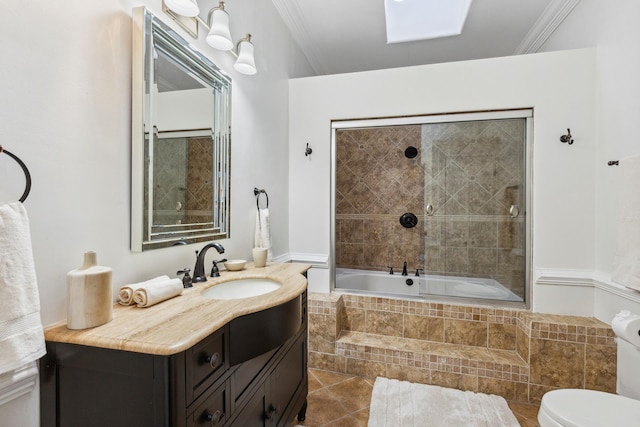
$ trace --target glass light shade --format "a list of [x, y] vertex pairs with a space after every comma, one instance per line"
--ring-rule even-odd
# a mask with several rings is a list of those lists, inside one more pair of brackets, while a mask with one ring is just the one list
[[182, 16], [189, 17], [194, 17], [198, 15], [200, 11], [198, 5], [195, 0], [164, 0], [166, 6], [172, 11]]
[[250, 41], [245, 39], [240, 42], [238, 46], [238, 57], [234, 65], [235, 70], [243, 74], [248, 75], [253, 75], [257, 73], [257, 69], [255, 64], [254, 53], [254, 45]]
[[217, 49], [227, 51], [233, 48], [234, 44], [231, 38], [229, 26], [229, 16], [227, 12], [221, 9], [213, 10], [210, 26], [210, 30], [206, 38], [206, 43]]

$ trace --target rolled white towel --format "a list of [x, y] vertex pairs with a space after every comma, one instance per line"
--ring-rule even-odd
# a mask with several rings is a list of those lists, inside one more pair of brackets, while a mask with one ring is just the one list
[[164, 275], [149, 280], [137, 283], [131, 284], [121, 287], [118, 293], [118, 300], [119, 304], [127, 306], [134, 304], [133, 298], [136, 289], [140, 288], [149, 284], [165, 282], [170, 280], [169, 276]]
[[179, 295], [182, 293], [183, 287], [182, 281], [177, 278], [166, 281], [152, 283], [137, 288], [134, 293], [133, 299], [138, 307], [149, 307], [156, 304]]

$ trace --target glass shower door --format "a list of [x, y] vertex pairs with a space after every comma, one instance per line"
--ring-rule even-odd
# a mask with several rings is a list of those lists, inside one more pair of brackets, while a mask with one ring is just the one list
[[526, 118], [483, 120], [422, 124], [422, 160], [425, 173], [424, 202], [424, 265], [426, 275], [443, 278], [429, 287], [429, 280], [423, 292], [430, 294], [520, 301], [524, 301], [526, 272], [525, 239], [525, 170]]

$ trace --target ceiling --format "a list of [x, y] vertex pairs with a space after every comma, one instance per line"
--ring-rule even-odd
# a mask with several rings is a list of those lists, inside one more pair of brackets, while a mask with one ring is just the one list
[[580, 0], [473, 0], [461, 35], [437, 39], [390, 44], [386, 43], [384, 0], [271, 0], [306, 56], [317, 75], [334, 74], [504, 56], [536, 52], [564, 19], [570, 13]]

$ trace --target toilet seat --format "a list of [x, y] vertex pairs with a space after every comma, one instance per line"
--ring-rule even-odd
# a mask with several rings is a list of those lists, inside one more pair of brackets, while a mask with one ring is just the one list
[[595, 427], [632, 426], [640, 420], [640, 401], [615, 394], [591, 390], [577, 389], [561, 389], [547, 392], [542, 398], [538, 420], [542, 427]]

